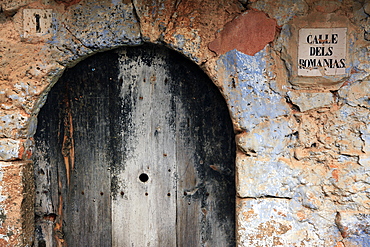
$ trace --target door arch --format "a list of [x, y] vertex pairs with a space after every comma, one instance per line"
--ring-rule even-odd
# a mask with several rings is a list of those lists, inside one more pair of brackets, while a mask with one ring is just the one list
[[39, 123], [35, 137], [36, 151], [34, 156], [36, 179], [36, 242], [42, 246], [235, 246], [235, 194], [234, 171], [235, 142], [231, 120], [223, 97], [207, 76], [194, 64], [178, 53], [162, 46], [147, 44], [139, 47], [125, 47], [94, 55], [66, 71], [49, 93], [48, 100], [39, 113]]

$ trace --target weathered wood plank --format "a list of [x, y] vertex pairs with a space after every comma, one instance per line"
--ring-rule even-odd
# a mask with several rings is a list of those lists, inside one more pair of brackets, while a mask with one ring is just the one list
[[[120, 77], [122, 82], [121, 97], [124, 101], [122, 116], [129, 116], [131, 121], [127, 122], [124, 118], [120, 121], [127, 135], [121, 135], [125, 156], [121, 163], [122, 167], [117, 169], [117, 173], [112, 175], [117, 178], [117, 185], [120, 189], [120, 194], [113, 197], [112, 211], [113, 221], [112, 226], [113, 246], [176, 246], [176, 167], [174, 137], [174, 130], [171, 123], [174, 113], [171, 108], [171, 93], [165, 83], [167, 75], [166, 65], [160, 54], [153, 54], [153, 50], [147, 54], [139, 52], [135, 53], [136, 57], [131, 57], [135, 54], [121, 50], [120, 55]], [[151, 59], [149, 64], [147, 59]]]
[[205, 74], [199, 71], [193, 64], [179, 63], [172, 63], [171, 73], [175, 79], [177, 75], [181, 75], [174, 86], [173, 92], [177, 92], [178, 101], [176, 112], [183, 110], [182, 117], [177, 117], [177, 150], [183, 150], [178, 153], [178, 169], [179, 173], [178, 190], [178, 195], [183, 192], [181, 197], [179, 195], [177, 206], [178, 216], [178, 246], [234, 246], [234, 202], [235, 198], [234, 171], [234, 155], [235, 149], [232, 128], [226, 105], [221, 95]]
[[[47, 101], [40, 113], [40, 122], [35, 139], [38, 152], [35, 156], [37, 169], [36, 180], [38, 187], [38, 214], [40, 218], [38, 238], [48, 246], [111, 246], [111, 235], [110, 164], [112, 163], [110, 154], [110, 99], [114, 77], [117, 81], [117, 57], [113, 53], [108, 56], [100, 56], [79, 63], [78, 67], [67, 71], [50, 93]], [[50, 227], [50, 221], [53, 221], [53, 228]], [[46, 176], [39, 175], [47, 172]], [[53, 235], [49, 231], [53, 229]]]
[[68, 246], [111, 246], [111, 207], [110, 190], [111, 184], [110, 177], [110, 164], [112, 164], [110, 138], [110, 125], [114, 119], [111, 115], [110, 107], [111, 97], [115, 89], [113, 85], [117, 82], [117, 56], [112, 52], [109, 56], [98, 54], [95, 58], [82, 62], [78, 69], [64, 77], [65, 82], [67, 85], [72, 117], [71, 124], [73, 128], [74, 152], [74, 165], [71, 161], [69, 185], [68, 184], [68, 172], [67, 177], [68, 190], [65, 191], [64, 205], [64, 221], [63, 230]]

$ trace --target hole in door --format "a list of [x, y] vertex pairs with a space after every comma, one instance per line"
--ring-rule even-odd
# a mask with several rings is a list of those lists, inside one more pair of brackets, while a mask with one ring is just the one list
[[[235, 145], [232, 125], [226, 103], [218, 90], [206, 75], [194, 64], [181, 55], [164, 47], [148, 44], [137, 47], [126, 47], [94, 55], [66, 71], [49, 93], [46, 104], [40, 111], [38, 128], [35, 137], [36, 149], [34, 159], [37, 192], [46, 190], [51, 193], [36, 193], [36, 243], [47, 243], [54, 247], [62, 243], [71, 246], [235, 246], [235, 186], [234, 181]], [[45, 215], [56, 215], [51, 222]], [[150, 176], [145, 172], [150, 164]]]
[[147, 174], [144, 173], [140, 174], [139, 179], [139, 180], [144, 183], [148, 181], [149, 180], [149, 176]]

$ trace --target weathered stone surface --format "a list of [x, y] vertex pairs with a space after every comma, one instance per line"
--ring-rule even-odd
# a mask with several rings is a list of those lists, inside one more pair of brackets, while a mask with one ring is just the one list
[[65, 5], [67, 7], [78, 3], [82, 0], [54, 0], [58, 3], [61, 3]]
[[4, 11], [7, 15], [11, 15], [15, 13], [18, 9], [32, 2], [34, 0], [2, 0], [2, 2], [0, 4], [0, 10]]
[[0, 224], [0, 245], [5, 247], [22, 246], [31, 246], [33, 241], [34, 227], [34, 196], [33, 173], [33, 167], [31, 163], [25, 162], [0, 162], [1, 181], [0, 182], [1, 193], [0, 198], [0, 213], [1, 217]]
[[2, 94], [3, 92], [3, 99], [0, 103], [0, 108], [4, 109], [5, 110], [14, 110], [14, 108], [19, 108], [24, 109], [29, 115], [32, 111], [32, 105], [33, 97], [39, 93], [39, 92], [36, 85], [32, 85], [32, 84], [28, 82], [21, 81], [19, 82], [14, 84], [12, 88], [10, 88], [5, 85], [0, 85], [0, 89], [1, 87], [3, 89]]
[[293, 198], [298, 202], [300, 202], [303, 207], [313, 210], [333, 208], [329, 203], [329, 206], [325, 200], [325, 195], [319, 185], [315, 185], [311, 186], [311, 181], [314, 181], [313, 179], [310, 181], [305, 179], [307, 179], [307, 177], [302, 176], [300, 179], [300, 185], [295, 189]]
[[322, 1], [315, 2], [314, 5], [315, 9], [320, 12], [329, 13], [333, 12], [337, 10], [338, 10], [341, 5], [341, 3], [336, 1], [328, 1], [320, 0]]
[[359, 106], [364, 107], [370, 109], [370, 99], [369, 95], [370, 89], [370, 81], [361, 81], [359, 82], [353, 83], [341, 88], [338, 92], [338, 94], [342, 99], [346, 103], [352, 106]]
[[13, 112], [6, 111], [2, 111], [4, 112], [0, 112], [0, 138], [14, 138], [12, 139], [22, 138], [26, 137], [27, 129], [27, 123], [29, 119], [29, 115], [22, 112], [18, 112], [12, 111]]
[[288, 91], [287, 94], [293, 104], [299, 107], [300, 111], [303, 112], [314, 109], [325, 107], [330, 107], [334, 102], [333, 94], [331, 92], [323, 93], [308, 92], [296, 91]]
[[[321, 155], [324, 160], [328, 160], [324, 156], [330, 154], [331, 157], [338, 158], [339, 154], [351, 156], [357, 156], [362, 153], [362, 141], [360, 137], [360, 132], [361, 124], [349, 126], [346, 124], [344, 119], [348, 112], [344, 111], [347, 107], [341, 108], [344, 112], [337, 112], [333, 113], [329, 111], [312, 113], [307, 115], [303, 114], [295, 114], [300, 126], [298, 130], [299, 142], [299, 146], [307, 151], [307, 155], [311, 157], [311, 159], [315, 156], [320, 157]], [[305, 153], [300, 153], [296, 158], [300, 160]]]
[[365, 9], [366, 5], [365, 5], [367, 1], [359, 2], [361, 1], [346, 1], [342, 3], [342, 11], [348, 10], [349, 16], [355, 23], [362, 22], [360, 21], [366, 19], [367, 15]]
[[261, 158], [273, 158], [285, 156], [289, 156], [289, 152], [290, 148], [294, 145], [298, 138], [296, 134], [298, 127], [296, 121], [285, 118], [281, 118], [263, 122], [256, 126], [253, 130], [249, 132], [245, 132], [237, 136], [237, 144], [240, 150], [242, 150], [247, 155], [256, 157]]
[[[0, 55], [0, 90], [2, 91], [0, 103], [0, 109], [18, 111], [20, 107], [25, 113], [30, 114], [35, 112], [34, 104], [38, 99], [40, 93], [45, 90], [44, 85], [52, 82], [55, 71], [59, 71], [63, 68], [56, 61], [52, 61], [55, 54], [48, 49], [41, 48], [40, 44], [34, 44], [22, 42], [20, 35], [14, 28], [12, 22], [8, 22], [0, 23], [0, 27], [3, 35], [0, 36], [0, 50], [1, 54], [7, 54], [6, 56]], [[15, 22], [21, 23], [21, 11], [14, 16]]]
[[261, 159], [244, 155], [238, 152], [236, 160], [237, 191], [238, 196], [243, 198], [246, 197], [261, 197], [268, 196], [290, 198], [293, 196], [295, 187], [297, 187], [299, 183], [299, 176], [300, 170], [290, 166], [285, 159], [271, 160], [267, 158]]
[[144, 41], [157, 42], [161, 37], [167, 28], [169, 23], [180, 3], [172, 0], [143, 1], [134, 0], [133, 3], [140, 22], [140, 27], [142, 35], [142, 38]]
[[259, 51], [263, 49], [266, 45], [274, 40], [276, 31], [276, 21], [267, 17], [263, 12], [260, 12], [249, 10], [234, 20], [226, 24], [222, 31], [217, 34], [217, 38], [209, 44], [209, 48], [219, 54], [223, 54], [231, 50], [235, 49], [241, 52], [252, 56]]
[[288, 114], [290, 109], [284, 98], [276, 92], [272, 91], [267, 82], [267, 75], [265, 74], [266, 64], [266, 48], [252, 56], [247, 55], [235, 50], [233, 50], [221, 56], [217, 63], [216, 69], [219, 74], [219, 78], [223, 83], [223, 92], [231, 109], [232, 118], [237, 129], [243, 129], [249, 131], [267, 118], [272, 119]]
[[29, 160], [32, 154], [33, 140], [31, 139], [17, 139], [17, 140], [5, 138], [0, 138], [0, 161], [24, 160]]
[[279, 26], [281, 26], [285, 24], [289, 21], [295, 16], [298, 16], [306, 14], [309, 8], [306, 1], [302, 0], [282, 0], [278, 1], [270, 0], [260, 0], [256, 1], [250, 5], [252, 8], [257, 9], [266, 13], [272, 18], [276, 19]]
[[366, 18], [362, 23], [362, 27], [363, 27], [365, 32], [367, 33], [370, 32], [370, 18]]
[[20, 140], [5, 139], [1, 138], [3, 139], [0, 139], [0, 160], [3, 161], [8, 161], [12, 160], [19, 159], [19, 155], [22, 143]]
[[365, 2], [364, 5], [363, 9], [364, 7], [364, 12], [368, 15], [370, 16], [370, 2]]
[[338, 212], [336, 216], [336, 222], [343, 238], [344, 238], [343, 243], [347, 246], [370, 246], [370, 216], [368, 213], [356, 212], [346, 211], [344, 212]]
[[201, 64], [207, 61], [215, 55], [208, 48], [208, 43], [215, 39], [214, 34], [221, 29], [228, 22], [241, 13], [244, 8], [238, 0], [221, 0], [216, 2], [213, 0], [191, 0], [189, 1], [175, 1], [177, 6], [175, 11], [172, 15], [165, 32], [163, 39], [169, 46], [189, 57], [191, 59], [198, 64]]
[[[53, 40], [55, 41], [64, 39], [57, 35], [62, 35], [66, 32], [70, 32], [82, 45], [92, 50], [113, 48], [125, 44], [136, 45], [141, 43], [141, 36], [139, 23], [135, 15], [133, 5], [131, 2], [105, 1], [89, 1], [83, 5], [79, 4], [69, 7], [68, 12], [65, 14], [66, 18], [62, 21], [55, 24], [63, 30], [56, 30]], [[114, 31], [110, 28], [114, 26]]]
[[[334, 246], [342, 239], [338, 229], [334, 224], [336, 212], [330, 211], [317, 213], [306, 208], [296, 201], [287, 199], [266, 198], [264, 199], [239, 199], [237, 202], [237, 215], [238, 229], [237, 234], [238, 246], [291, 246], [293, 242], [297, 246]], [[314, 227], [320, 225], [319, 229]]]
[[365, 167], [370, 168], [370, 127], [368, 124], [367, 126], [361, 129], [360, 131], [361, 135], [361, 139], [363, 140], [363, 145], [362, 149], [363, 153], [359, 156], [360, 158], [359, 163]]
[[[237, 183], [239, 199], [237, 225], [239, 246], [270, 246], [274, 244], [285, 246], [369, 246], [368, 221], [367, 217], [370, 213], [370, 135], [369, 78], [370, 72], [368, 35], [369, 31], [369, 4], [364, 1], [264, 0], [248, 1], [249, 13], [261, 11], [277, 21], [277, 25], [281, 27], [274, 42], [263, 47], [252, 56], [234, 49], [219, 56], [208, 49], [208, 45], [229, 21], [241, 19], [246, 1], [224, 1], [205, 0], [177, 1], [173, 0], [133, 1], [82, 1], [68, 0], [58, 4], [55, 0], [37, 1], [1, 1], [0, 21], [0, 130], [0, 160], [25, 160], [31, 156], [32, 138], [36, 128], [36, 116], [49, 90], [66, 68], [94, 53], [125, 45], [137, 45], [147, 41], [164, 44], [180, 52], [205, 68], [225, 97], [228, 104], [236, 132], [240, 133], [238, 139], [239, 151], [237, 159]], [[295, 84], [292, 80], [296, 50], [293, 46], [297, 23], [313, 28], [339, 26], [348, 28], [348, 76], [323, 84], [312, 78], [311, 83]], [[24, 38], [22, 9], [53, 9], [51, 36], [40, 38]], [[17, 239], [21, 231], [15, 230], [23, 220], [21, 215], [7, 210], [0, 211], [8, 220], [0, 237], [0, 245], [16, 246], [12, 239]], [[20, 182], [21, 174], [3, 181], [3, 186], [24, 186], [32, 184]], [[13, 198], [1, 197], [0, 200], [18, 200], [19, 188], [13, 187], [7, 191]], [[20, 172], [9, 169], [6, 176]], [[232, 35], [231, 41], [237, 40], [239, 35]], [[247, 48], [258, 45], [253, 40]], [[285, 100], [287, 94], [292, 102]], [[300, 113], [294, 105], [301, 107]], [[341, 219], [336, 216], [339, 211]], [[24, 225], [32, 226], [31, 222]]]

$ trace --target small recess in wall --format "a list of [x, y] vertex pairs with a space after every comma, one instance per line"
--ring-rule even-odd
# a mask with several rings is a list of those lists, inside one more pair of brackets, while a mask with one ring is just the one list
[[52, 10], [50, 9], [24, 9], [23, 12], [23, 34], [24, 38], [36, 37], [40, 37], [49, 34], [50, 32], [51, 27], [52, 23]]

